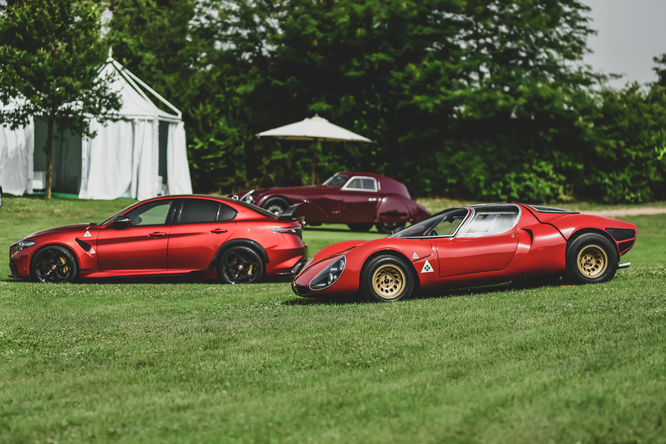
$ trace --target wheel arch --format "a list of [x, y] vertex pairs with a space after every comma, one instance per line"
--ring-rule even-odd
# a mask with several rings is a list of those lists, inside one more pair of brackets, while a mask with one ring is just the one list
[[219, 260], [225, 252], [231, 248], [238, 246], [244, 246], [253, 249], [261, 258], [264, 263], [264, 271], [265, 273], [266, 264], [270, 262], [267, 252], [262, 245], [252, 239], [233, 239], [233, 240], [226, 242], [220, 246], [211, 261], [208, 268], [211, 269], [216, 269]]
[[571, 244], [574, 241], [582, 235], [591, 233], [594, 234], [598, 234], [604, 237], [614, 246], [619, 259], [620, 257], [620, 253], [618, 243], [612, 237], [610, 234], [603, 230], [595, 228], [585, 228], [579, 230], [572, 233], [567, 240], [567, 246], [566, 250], [568, 253], [568, 249]]
[[31, 277], [32, 275], [34, 261], [38, 253], [46, 248], [55, 246], [63, 248], [70, 252], [76, 263], [77, 271], [76, 275], [73, 279], [78, 279], [81, 271], [80, 266], [81, 262], [78, 255], [70, 245], [61, 243], [49, 243], [41, 246], [33, 252], [30, 258], [28, 272]]
[[417, 272], [411, 261], [407, 256], [397, 250], [385, 249], [383, 250], [379, 250], [373, 253], [367, 257], [363, 264], [361, 268], [361, 273], [359, 273], [359, 289], [362, 288], [362, 284], [363, 270], [370, 261], [379, 256], [386, 255], [391, 255], [401, 259], [406, 263], [411, 271], [412, 275], [414, 279], [414, 291], [416, 292], [420, 287], [420, 280]]

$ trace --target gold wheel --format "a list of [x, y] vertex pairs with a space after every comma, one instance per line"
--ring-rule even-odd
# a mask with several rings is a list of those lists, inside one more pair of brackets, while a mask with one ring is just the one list
[[583, 276], [593, 279], [602, 275], [606, 270], [608, 266], [608, 257], [604, 249], [597, 245], [588, 245], [581, 249], [578, 255], [577, 260], [578, 269]]
[[384, 299], [392, 299], [401, 294], [406, 285], [404, 272], [397, 266], [392, 264], [381, 265], [374, 273], [372, 280], [372, 284], [377, 295]]

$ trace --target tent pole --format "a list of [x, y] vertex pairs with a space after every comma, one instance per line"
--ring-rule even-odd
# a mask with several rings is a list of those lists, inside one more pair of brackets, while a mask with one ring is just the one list
[[313, 139], [313, 150], [312, 169], [312, 185], [315, 185], [315, 175], [316, 159], [316, 155], [317, 139]]

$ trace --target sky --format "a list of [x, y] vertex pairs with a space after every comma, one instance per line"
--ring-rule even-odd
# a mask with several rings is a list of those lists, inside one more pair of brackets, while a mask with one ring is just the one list
[[590, 27], [598, 31], [598, 35], [589, 37], [588, 45], [594, 53], [585, 56], [584, 63], [591, 65], [598, 72], [624, 74], [623, 79], [611, 81], [611, 86], [620, 87], [630, 81], [637, 81], [641, 83], [657, 81], [657, 76], [652, 69], [655, 65], [651, 58], [666, 52], [666, 0], [580, 0], [591, 7], [592, 11], [589, 15], [592, 20]]

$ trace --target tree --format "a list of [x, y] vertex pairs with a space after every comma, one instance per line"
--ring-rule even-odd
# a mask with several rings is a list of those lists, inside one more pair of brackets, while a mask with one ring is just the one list
[[13, 128], [26, 125], [30, 117], [41, 117], [46, 121], [48, 130], [45, 151], [47, 159], [46, 184], [46, 199], [51, 198], [52, 168], [52, 152], [54, 125], [70, 130], [75, 134], [92, 136], [85, 116], [95, 115], [101, 121], [114, 117], [114, 112], [121, 108], [120, 96], [109, 88], [109, 79], [100, 77], [99, 72], [107, 57], [108, 47], [101, 37], [100, 5], [95, 0], [20, 0], [7, 4], [0, 13], [0, 101], [5, 104], [11, 102], [16, 105], [11, 109], [0, 112], [0, 122], [7, 123]]
[[666, 52], [657, 57], [653, 57], [653, 61], [658, 65], [652, 69], [658, 74], [658, 79], [657, 84], [663, 87], [666, 87]]

